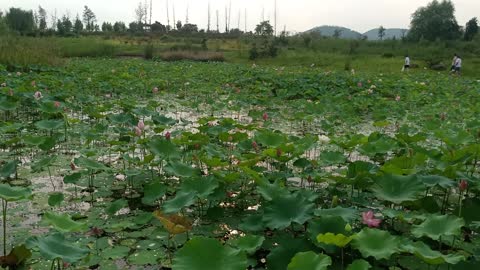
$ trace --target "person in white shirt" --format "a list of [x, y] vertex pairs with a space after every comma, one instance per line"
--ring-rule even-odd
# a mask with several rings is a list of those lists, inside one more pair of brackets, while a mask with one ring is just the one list
[[454, 54], [454, 57], [452, 61], [451, 72], [454, 72], [455, 70], [455, 68], [456, 62], [458, 58], [457, 54]]
[[403, 68], [402, 71], [406, 71], [404, 70], [408, 71], [410, 67], [410, 59], [408, 55], [406, 55], [405, 59], [405, 63]]
[[455, 62], [455, 73], [458, 75], [460, 75], [462, 66], [462, 58], [459, 56], [457, 56], [457, 58]]

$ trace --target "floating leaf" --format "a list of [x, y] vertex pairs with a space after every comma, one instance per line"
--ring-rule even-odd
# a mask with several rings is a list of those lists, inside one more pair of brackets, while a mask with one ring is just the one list
[[329, 245], [334, 245], [342, 248], [349, 244], [355, 237], [354, 235], [348, 237], [342, 234], [339, 234], [327, 233], [325, 234], [319, 234], [316, 238], [318, 242]]
[[176, 162], [171, 162], [166, 166], [165, 167], [165, 171], [173, 175], [180, 177], [192, 177], [192, 176], [200, 174], [198, 169], [193, 168], [189, 165], [178, 162], [174, 161]]
[[434, 240], [438, 240], [441, 236], [456, 236], [460, 235], [461, 227], [465, 225], [465, 223], [463, 219], [457, 217], [446, 215], [430, 215], [424, 222], [419, 225], [415, 225], [412, 230], [412, 234], [417, 237], [426, 236]]
[[350, 222], [356, 219], [358, 215], [357, 214], [357, 210], [352, 208], [344, 208], [337, 206], [337, 207], [329, 209], [316, 209], [313, 213], [317, 216], [323, 217], [328, 216], [338, 216], [343, 218], [346, 222]]
[[144, 186], [144, 196], [142, 199], [142, 203], [146, 204], [147, 205], [153, 205], [154, 203], [165, 195], [167, 189], [166, 186], [159, 181], [155, 181]]
[[417, 242], [411, 243], [403, 246], [403, 249], [413, 254], [427, 263], [433, 265], [438, 265], [446, 263], [452, 264], [456, 264], [465, 259], [464, 255], [456, 254], [451, 254], [445, 255], [438, 251], [433, 250], [423, 242]]
[[52, 130], [57, 129], [64, 126], [65, 123], [64, 120], [43, 120], [36, 122], [35, 125], [38, 129], [45, 130]]
[[245, 270], [247, 267], [247, 259], [244, 253], [221, 245], [217, 240], [203, 237], [195, 237], [189, 241], [177, 252], [173, 262], [172, 269], [177, 270]]
[[16, 172], [18, 163], [20, 163], [16, 160], [12, 161], [11, 161], [2, 166], [0, 170], [0, 177], [7, 178], [14, 174]]
[[362, 259], [360, 259], [353, 261], [347, 268], [347, 270], [367, 270], [371, 268], [371, 265], [366, 261]]
[[248, 235], [241, 237], [231, 241], [231, 244], [237, 248], [245, 252], [250, 255], [254, 254], [261, 246], [263, 243], [265, 239], [265, 237], [261, 236], [251, 235]]
[[44, 215], [42, 220], [54, 227], [57, 230], [61, 232], [79, 232], [86, 231], [88, 228], [86, 223], [83, 223], [77, 222], [71, 219], [71, 217], [67, 214], [56, 214], [52, 212], [46, 212]]
[[180, 212], [181, 209], [190, 205], [194, 204], [195, 200], [195, 194], [193, 193], [186, 193], [180, 192], [176, 194], [176, 197], [167, 201], [163, 204], [163, 211], [166, 213], [175, 213]]
[[359, 250], [363, 257], [373, 257], [377, 260], [384, 259], [389, 259], [391, 255], [399, 252], [400, 241], [398, 237], [392, 236], [389, 232], [376, 229], [365, 228], [361, 231], [353, 241], [352, 246], [358, 250]]
[[162, 223], [165, 228], [169, 233], [174, 235], [184, 233], [192, 229], [192, 222], [187, 218], [183, 216], [179, 215], [164, 215], [162, 212], [158, 211], [154, 211], [154, 216]]
[[408, 201], [415, 201], [420, 193], [425, 191], [425, 187], [421, 181], [414, 175], [407, 176], [393, 175], [384, 175], [376, 178], [376, 184], [372, 189], [375, 195], [380, 199], [388, 201], [394, 203], [400, 203]]
[[62, 201], [63, 203], [64, 198], [64, 194], [61, 192], [55, 192], [50, 194], [48, 200], [48, 204], [53, 207], [61, 204]]
[[179, 151], [176, 146], [171, 141], [159, 138], [156, 139], [151, 141], [147, 144], [151, 152], [162, 159], [166, 159], [171, 157], [175, 157], [179, 155]]
[[218, 186], [219, 184], [217, 180], [213, 177], [198, 177], [196, 178], [192, 178], [184, 180], [180, 187], [180, 192], [189, 193], [194, 193], [201, 199], [206, 199], [209, 195], [213, 193]]
[[300, 196], [289, 195], [284, 197], [277, 197], [274, 201], [270, 202], [268, 206], [266, 206], [263, 220], [268, 227], [272, 229], [284, 229], [288, 227], [293, 222], [300, 224], [303, 224], [312, 217], [312, 213], [314, 208], [314, 204], [309, 202], [304, 198]]
[[27, 245], [29, 248], [33, 247], [37, 247], [40, 251], [41, 256], [48, 260], [60, 259], [65, 262], [70, 263], [74, 263], [82, 259], [87, 255], [89, 251], [71, 244], [71, 241], [66, 240], [63, 235], [58, 233], [51, 235], [40, 238], [38, 237], [34, 237], [27, 240]]
[[15, 187], [13, 187], [7, 184], [0, 184], [0, 198], [8, 202], [20, 201], [29, 199], [31, 196], [31, 190], [27, 188]]
[[307, 270], [305, 269], [314, 270], [325, 270], [332, 264], [332, 260], [329, 256], [322, 254], [316, 254], [310, 250], [309, 252], [301, 252], [296, 254], [292, 259], [288, 266], [288, 270]]

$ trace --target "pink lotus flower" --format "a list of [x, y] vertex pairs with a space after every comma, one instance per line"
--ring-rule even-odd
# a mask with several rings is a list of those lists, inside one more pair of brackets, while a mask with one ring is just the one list
[[264, 121], [267, 121], [269, 117], [267, 113], [265, 112], [264, 112], [262, 117]]
[[358, 82], [357, 85], [360, 89], [361, 88], [363, 87], [363, 83], [362, 82]]
[[34, 95], [34, 98], [38, 100], [42, 98], [43, 97], [41, 92], [40, 91], [36, 91]]
[[138, 124], [137, 125], [138, 128], [143, 131], [145, 129], [145, 125], [143, 120], [139, 120]]
[[167, 131], [165, 134], [165, 138], [166, 140], [170, 140], [171, 138], [171, 133]]
[[382, 220], [374, 218], [374, 213], [371, 211], [366, 212], [362, 213], [362, 219], [363, 224], [368, 225], [368, 227], [372, 228], [376, 227], [380, 227], [379, 226]]
[[154, 87], [152, 90], [153, 91], [151, 92], [155, 94], [159, 92], [159, 91], [158, 87]]
[[54, 107], [59, 108], [61, 105], [62, 104], [58, 101], [55, 101], [54, 103]]
[[468, 182], [466, 180], [462, 179], [459, 184], [459, 188], [460, 192], [465, 192], [463, 191], [467, 190], [468, 186]]
[[398, 103], [401, 99], [401, 98], [398, 94], [395, 99]]
[[136, 125], [134, 129], [136, 136], [140, 136], [139, 137], [142, 135], [142, 130], [137, 126]]
[[252, 147], [256, 150], [258, 150], [258, 145], [254, 140], [252, 143]]

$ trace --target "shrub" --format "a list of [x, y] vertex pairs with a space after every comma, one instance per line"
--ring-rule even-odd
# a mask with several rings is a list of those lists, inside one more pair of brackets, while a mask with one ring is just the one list
[[160, 55], [160, 59], [164, 61], [180, 61], [185, 60], [205, 62], [221, 62], [225, 61], [225, 57], [224, 57], [223, 53], [217, 52], [202, 52], [182, 51], [173, 51], [169, 52], [165, 52]]
[[31, 65], [58, 65], [63, 62], [60, 56], [60, 52], [56, 44], [47, 39], [12, 36], [3, 36], [0, 40], [0, 64], [6, 65], [9, 70], [12, 70], [18, 68], [25, 68]]
[[154, 47], [153, 44], [150, 43], [146, 45], [144, 49], [144, 58], [149, 60], [153, 58]]

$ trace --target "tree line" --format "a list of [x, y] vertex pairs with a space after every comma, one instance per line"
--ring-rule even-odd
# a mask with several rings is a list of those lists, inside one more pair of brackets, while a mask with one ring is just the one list
[[[236, 35], [246, 34], [238, 28], [230, 29], [227, 24], [224, 34], [219, 32], [217, 11], [217, 31], [210, 28], [210, 7], [209, 11], [209, 21], [207, 30], [201, 29], [195, 24], [188, 22], [188, 14], [185, 23], [179, 20], [174, 23], [173, 27], [156, 21], [152, 23], [151, 7], [149, 17], [148, 12], [148, 5], [141, 2], [135, 10], [135, 20], [127, 25], [120, 21], [112, 23], [104, 22], [99, 25], [95, 14], [88, 6], [84, 6], [82, 17], [78, 15], [74, 18], [64, 15], [58, 19], [54, 13], [49, 26], [46, 10], [39, 6], [36, 11], [11, 8], [4, 14], [0, 11], [0, 32], [12, 31], [24, 35], [50, 35], [69, 36], [92, 33], [129, 33], [134, 34], [157, 33], [176, 33], [185, 34], [204, 33]], [[423, 40], [433, 41], [440, 40], [456, 40], [463, 39], [467, 41], [473, 40], [479, 30], [477, 18], [473, 18], [467, 22], [465, 28], [459, 25], [455, 16], [455, 7], [451, 0], [434, 0], [426, 6], [418, 8], [412, 16], [410, 28], [404, 39], [416, 42]], [[265, 21], [260, 23], [252, 34], [265, 37], [265, 28], [268, 36], [274, 35], [275, 31], [269, 22]], [[384, 39], [386, 29], [382, 25], [377, 32], [380, 40]]]

